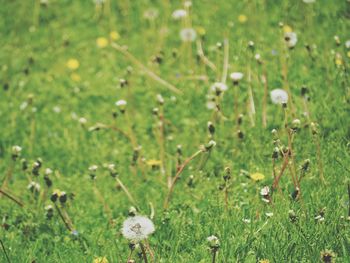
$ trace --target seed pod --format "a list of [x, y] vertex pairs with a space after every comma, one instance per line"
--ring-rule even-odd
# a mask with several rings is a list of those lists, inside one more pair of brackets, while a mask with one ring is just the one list
[[67, 194], [65, 192], [61, 192], [60, 197], [59, 195], [59, 200], [61, 204], [62, 204], [66, 203], [67, 199]]
[[237, 134], [239, 139], [244, 139], [244, 133], [240, 130], [238, 130]]
[[231, 178], [231, 169], [228, 167], [225, 168], [225, 173], [223, 177], [225, 181], [229, 181]]
[[243, 123], [243, 114], [239, 114], [238, 118], [237, 119], [237, 124], [240, 125]]
[[212, 122], [208, 122], [208, 126], [207, 124], [209, 133], [212, 137], [215, 133], [215, 127]]
[[52, 202], [56, 202], [58, 198], [59, 194], [59, 193], [57, 190], [53, 192], [50, 198], [50, 199]]
[[128, 214], [130, 216], [136, 216], [137, 214], [137, 209], [133, 206], [132, 205], [129, 209]]
[[47, 186], [47, 187], [51, 187], [52, 186], [52, 182], [48, 175], [47, 175], [45, 176], [44, 177], [45, 182]]

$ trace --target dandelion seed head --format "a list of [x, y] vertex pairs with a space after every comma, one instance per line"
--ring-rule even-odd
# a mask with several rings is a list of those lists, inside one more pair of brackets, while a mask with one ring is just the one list
[[195, 40], [197, 36], [196, 31], [192, 28], [183, 28], [180, 32], [180, 37], [183, 42], [191, 42], [195, 41]]
[[136, 215], [128, 218], [124, 221], [121, 231], [124, 237], [127, 239], [132, 241], [139, 242], [143, 240], [148, 238], [148, 236], [154, 232], [155, 228], [153, 222], [148, 218], [144, 216], [140, 216]]
[[124, 100], [119, 100], [114, 104], [119, 107], [126, 106], [127, 104], [128, 103]]
[[230, 74], [230, 78], [234, 81], [236, 81], [236, 82], [241, 80], [244, 76], [244, 74], [240, 72], [234, 72]]
[[288, 101], [288, 94], [285, 90], [281, 89], [275, 89], [271, 91], [270, 95], [271, 99], [274, 104], [278, 104], [287, 103]]
[[265, 196], [269, 195], [270, 191], [270, 188], [267, 186], [263, 187], [260, 191], [260, 195]]
[[179, 9], [175, 10], [172, 14], [172, 18], [175, 20], [179, 20], [187, 16], [187, 11], [183, 9]]
[[216, 92], [223, 92], [227, 90], [228, 88], [226, 84], [221, 82], [215, 82], [210, 88], [211, 91]]
[[294, 32], [286, 32], [284, 35], [284, 39], [287, 46], [287, 47], [291, 49], [294, 48], [297, 43], [298, 39], [297, 38], [297, 34]]

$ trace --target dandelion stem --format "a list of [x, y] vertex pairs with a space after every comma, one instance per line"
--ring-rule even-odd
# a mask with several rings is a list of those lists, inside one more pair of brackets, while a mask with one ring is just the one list
[[161, 174], [164, 175], [165, 171], [165, 131], [164, 124], [165, 126], [164, 117], [164, 113], [163, 106], [160, 106], [159, 121], [159, 133], [160, 131], [159, 137], [160, 143], [159, 141], [160, 147], [160, 151], [161, 169]]
[[15, 162], [16, 161], [12, 160], [9, 168], [2, 181], [1, 189], [2, 188], [7, 187], [8, 181], [10, 181], [12, 177], [13, 171], [15, 167]]
[[17, 204], [22, 207], [24, 206], [23, 203], [16, 198], [7, 193], [2, 189], [0, 189], [0, 194], [4, 195], [5, 196]]
[[129, 200], [133, 205], [137, 206], [135, 199], [134, 199], [126, 187], [121, 181], [119, 178], [116, 178], [117, 183], [118, 183], [127, 196]]
[[224, 57], [223, 70], [221, 82], [224, 83], [226, 83], [228, 70], [229, 58], [229, 42], [227, 38], [225, 38], [223, 42], [224, 46]]
[[171, 198], [171, 196], [175, 186], [175, 184], [179, 178], [180, 175], [189, 162], [195, 158], [199, 155], [205, 151], [202, 149], [201, 149], [185, 160], [178, 169], [177, 173], [176, 174], [169, 187], [169, 189], [168, 193], [164, 202], [164, 209], [168, 208], [169, 202]]
[[277, 189], [279, 181], [288, 165], [289, 159], [289, 152], [287, 152], [284, 156], [284, 163], [283, 161], [282, 167], [279, 174], [274, 180], [272, 187], [273, 192], [276, 188]]
[[264, 128], [268, 127], [267, 126], [267, 106], [268, 88], [268, 84], [267, 75], [266, 66], [264, 66], [263, 73], [262, 79], [263, 77], [264, 91], [263, 101], [262, 110], [262, 123]]
[[249, 64], [248, 71], [248, 91], [249, 101], [248, 105], [249, 109], [248, 111], [251, 123], [251, 126], [254, 127], [255, 125], [255, 107], [253, 95], [252, 88], [251, 70], [250, 65]]
[[315, 133], [314, 138], [314, 142], [316, 146], [317, 155], [318, 167], [318, 168], [320, 175], [321, 182], [324, 184], [326, 184], [326, 182], [324, 176], [323, 164], [322, 160], [322, 156], [320, 142], [319, 138]]
[[4, 244], [2, 240], [0, 238], [0, 243], [5, 256], [8, 263], [10, 263], [11, 262], [6, 250]]
[[140, 242], [140, 247], [142, 252], [143, 258], [145, 263], [148, 263], [147, 257], [146, 253], [145, 248], [142, 242]]
[[228, 187], [226, 184], [224, 193], [225, 195], [225, 208], [227, 212], [228, 209]]
[[212, 263], [215, 263], [216, 261], [216, 253], [217, 255], [216, 250], [213, 250], [212, 255], [213, 253], [212, 259]]
[[99, 200], [102, 204], [105, 212], [109, 217], [110, 220], [112, 220], [112, 213], [110, 208], [105, 200], [105, 199], [97, 187], [95, 181], [93, 183], [93, 189], [95, 194]]
[[350, 217], [350, 183], [348, 183], [348, 187], [347, 185], [348, 191], [349, 203], [348, 204], [349, 208], [348, 213], [348, 217]]
[[209, 60], [204, 54], [202, 47], [202, 44], [200, 40], [197, 40], [196, 45], [197, 43], [197, 53], [202, 62], [212, 70], [215, 72], [217, 71], [217, 69], [214, 63]]
[[66, 227], [71, 233], [73, 229], [71, 227], [62, 213], [60, 209], [57, 205], [56, 203], [54, 204], [57, 211], [59, 215]]
[[151, 78], [164, 86], [168, 89], [178, 94], [182, 94], [182, 91], [178, 89], [173, 85], [161, 78], [156, 74], [145, 66], [129, 52], [127, 50], [125, 47], [122, 47], [117, 44], [113, 42], [111, 45], [112, 47], [113, 48], [120, 52], [126, 57], [133, 63], [139, 67]]

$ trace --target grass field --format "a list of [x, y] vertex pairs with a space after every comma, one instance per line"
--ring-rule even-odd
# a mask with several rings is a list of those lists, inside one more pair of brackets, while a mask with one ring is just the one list
[[96, 263], [127, 262], [228, 262], [350, 262], [350, 88], [349, 75], [350, 49], [350, 2], [345, 0], [277, 0], [215, 0], [174, 1], [166, 0], [75, 0], [2, 0], [0, 11], [0, 223], [0, 262], [92, 262]]

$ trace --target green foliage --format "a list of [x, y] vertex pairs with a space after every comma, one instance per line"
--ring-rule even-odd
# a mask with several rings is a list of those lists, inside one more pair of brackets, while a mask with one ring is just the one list
[[[97, 257], [105, 257], [111, 262], [126, 262], [130, 247], [119, 231], [131, 205], [137, 206], [140, 214], [150, 216], [153, 209], [156, 231], [148, 240], [155, 262], [210, 262], [211, 254], [206, 242], [207, 236], [215, 235], [221, 240], [216, 262], [257, 262], [263, 258], [273, 262], [317, 262], [326, 249], [335, 252], [338, 262], [350, 262], [349, 201], [347, 186], [349, 182], [350, 146], [349, 114], [350, 88], [348, 71], [350, 49], [345, 47], [349, 29], [349, 0], [317, 0], [311, 5], [299, 0], [193, 1], [189, 17], [180, 22], [172, 19], [172, 12], [185, 6], [179, 1], [144, 0], [132, 1], [105, 0], [101, 6], [89, 0], [50, 0], [45, 4], [34, 1], [1, 1], [0, 16], [1, 47], [0, 56], [0, 179], [11, 177], [0, 189], [24, 203], [22, 208], [0, 192], [0, 238], [11, 262], [92, 262]], [[301, 119], [300, 129], [293, 135], [293, 158], [283, 174], [270, 204], [261, 200], [260, 189], [274, 183], [272, 157], [274, 146], [271, 130], [277, 129], [281, 145], [288, 146], [288, 135], [293, 119]], [[228, 40], [228, 75], [232, 72], [244, 72], [244, 77], [236, 87], [227, 76], [228, 90], [219, 96], [221, 112], [206, 108], [208, 92], [213, 83], [222, 81], [225, 55], [224, 39]], [[182, 145], [182, 162], [212, 139], [217, 144], [188, 163], [175, 185], [168, 208], [164, 210], [164, 201], [168, 193], [167, 177], [177, 175], [177, 145]], [[52, 219], [48, 219], [45, 207], [53, 204], [50, 197], [55, 188], [67, 192], [68, 200], [61, 210], [66, 211], [72, 221], [73, 229], [68, 230], [55, 207]], [[272, 103], [268, 94], [266, 105], [267, 126], [263, 124], [264, 98], [263, 74], [267, 79], [267, 91], [279, 88], [289, 90], [286, 124], [283, 108]], [[179, 36], [180, 29], [191, 25], [195, 29], [205, 55], [216, 67], [216, 73], [197, 58], [198, 42], [183, 43]], [[128, 52], [150, 70], [182, 92], [178, 95], [156, 80], [126, 55], [114, 48], [112, 42], [128, 47]], [[310, 168], [300, 182], [301, 196], [294, 201], [293, 166], [298, 177], [305, 159], [310, 159]], [[285, 48], [283, 28], [280, 22], [290, 27], [298, 36], [298, 44], [291, 50]], [[115, 164], [117, 175], [136, 201], [136, 205], [131, 202], [125, 192], [110, 174], [105, 164]], [[32, 165], [40, 157], [43, 162], [38, 177], [32, 174]], [[34, 193], [26, 188], [32, 179], [40, 184], [40, 193]], [[51, 168], [52, 187], [46, 187], [44, 177], [46, 168]], [[126, 113], [122, 113], [114, 103], [119, 100], [127, 100]], [[250, 118], [249, 103], [251, 87], [256, 113]], [[14, 144], [23, 148], [15, 162], [11, 155]], [[264, 180], [254, 182], [249, 175], [256, 172], [264, 174]], [[210, 138], [207, 127], [208, 120], [214, 123], [216, 133]], [[302, 86], [307, 86], [310, 99], [305, 101], [300, 92]], [[135, 166], [132, 161], [136, 145], [142, 145]], [[242, 124], [237, 126], [236, 106], [244, 116]], [[97, 164], [96, 179], [91, 181], [89, 168]], [[231, 178], [228, 183], [223, 180], [226, 166], [231, 169]], [[80, 63], [76, 69], [69, 69], [68, 64], [72, 58]], [[157, 10], [157, 16], [152, 20], [144, 17], [151, 10]], [[23, 172], [20, 158], [27, 159], [29, 168]], [[276, 162], [277, 175], [285, 157], [280, 156]], [[317, 123], [317, 134], [312, 135], [311, 122]], [[6, 262], [5, 252], [0, 249], [0, 262]], [[256, 63], [255, 54], [261, 55], [262, 64]], [[158, 93], [164, 98], [164, 106], [157, 99]], [[248, 41], [254, 41], [254, 50], [248, 47]], [[136, 253], [132, 256], [138, 262], [143, 261]], [[242, 140], [237, 136], [238, 129], [244, 136]], [[122, 88], [121, 79], [128, 83]], [[98, 46], [107, 40], [107, 46]], [[291, 209], [297, 217], [291, 218]], [[225, 204], [225, 191], [229, 200]], [[159, 115], [153, 113], [156, 106]], [[320, 215], [324, 220], [314, 219]], [[162, 121], [164, 129], [158, 127]], [[322, 184], [322, 173], [326, 182]], [[77, 236], [71, 230], [78, 230]]]

